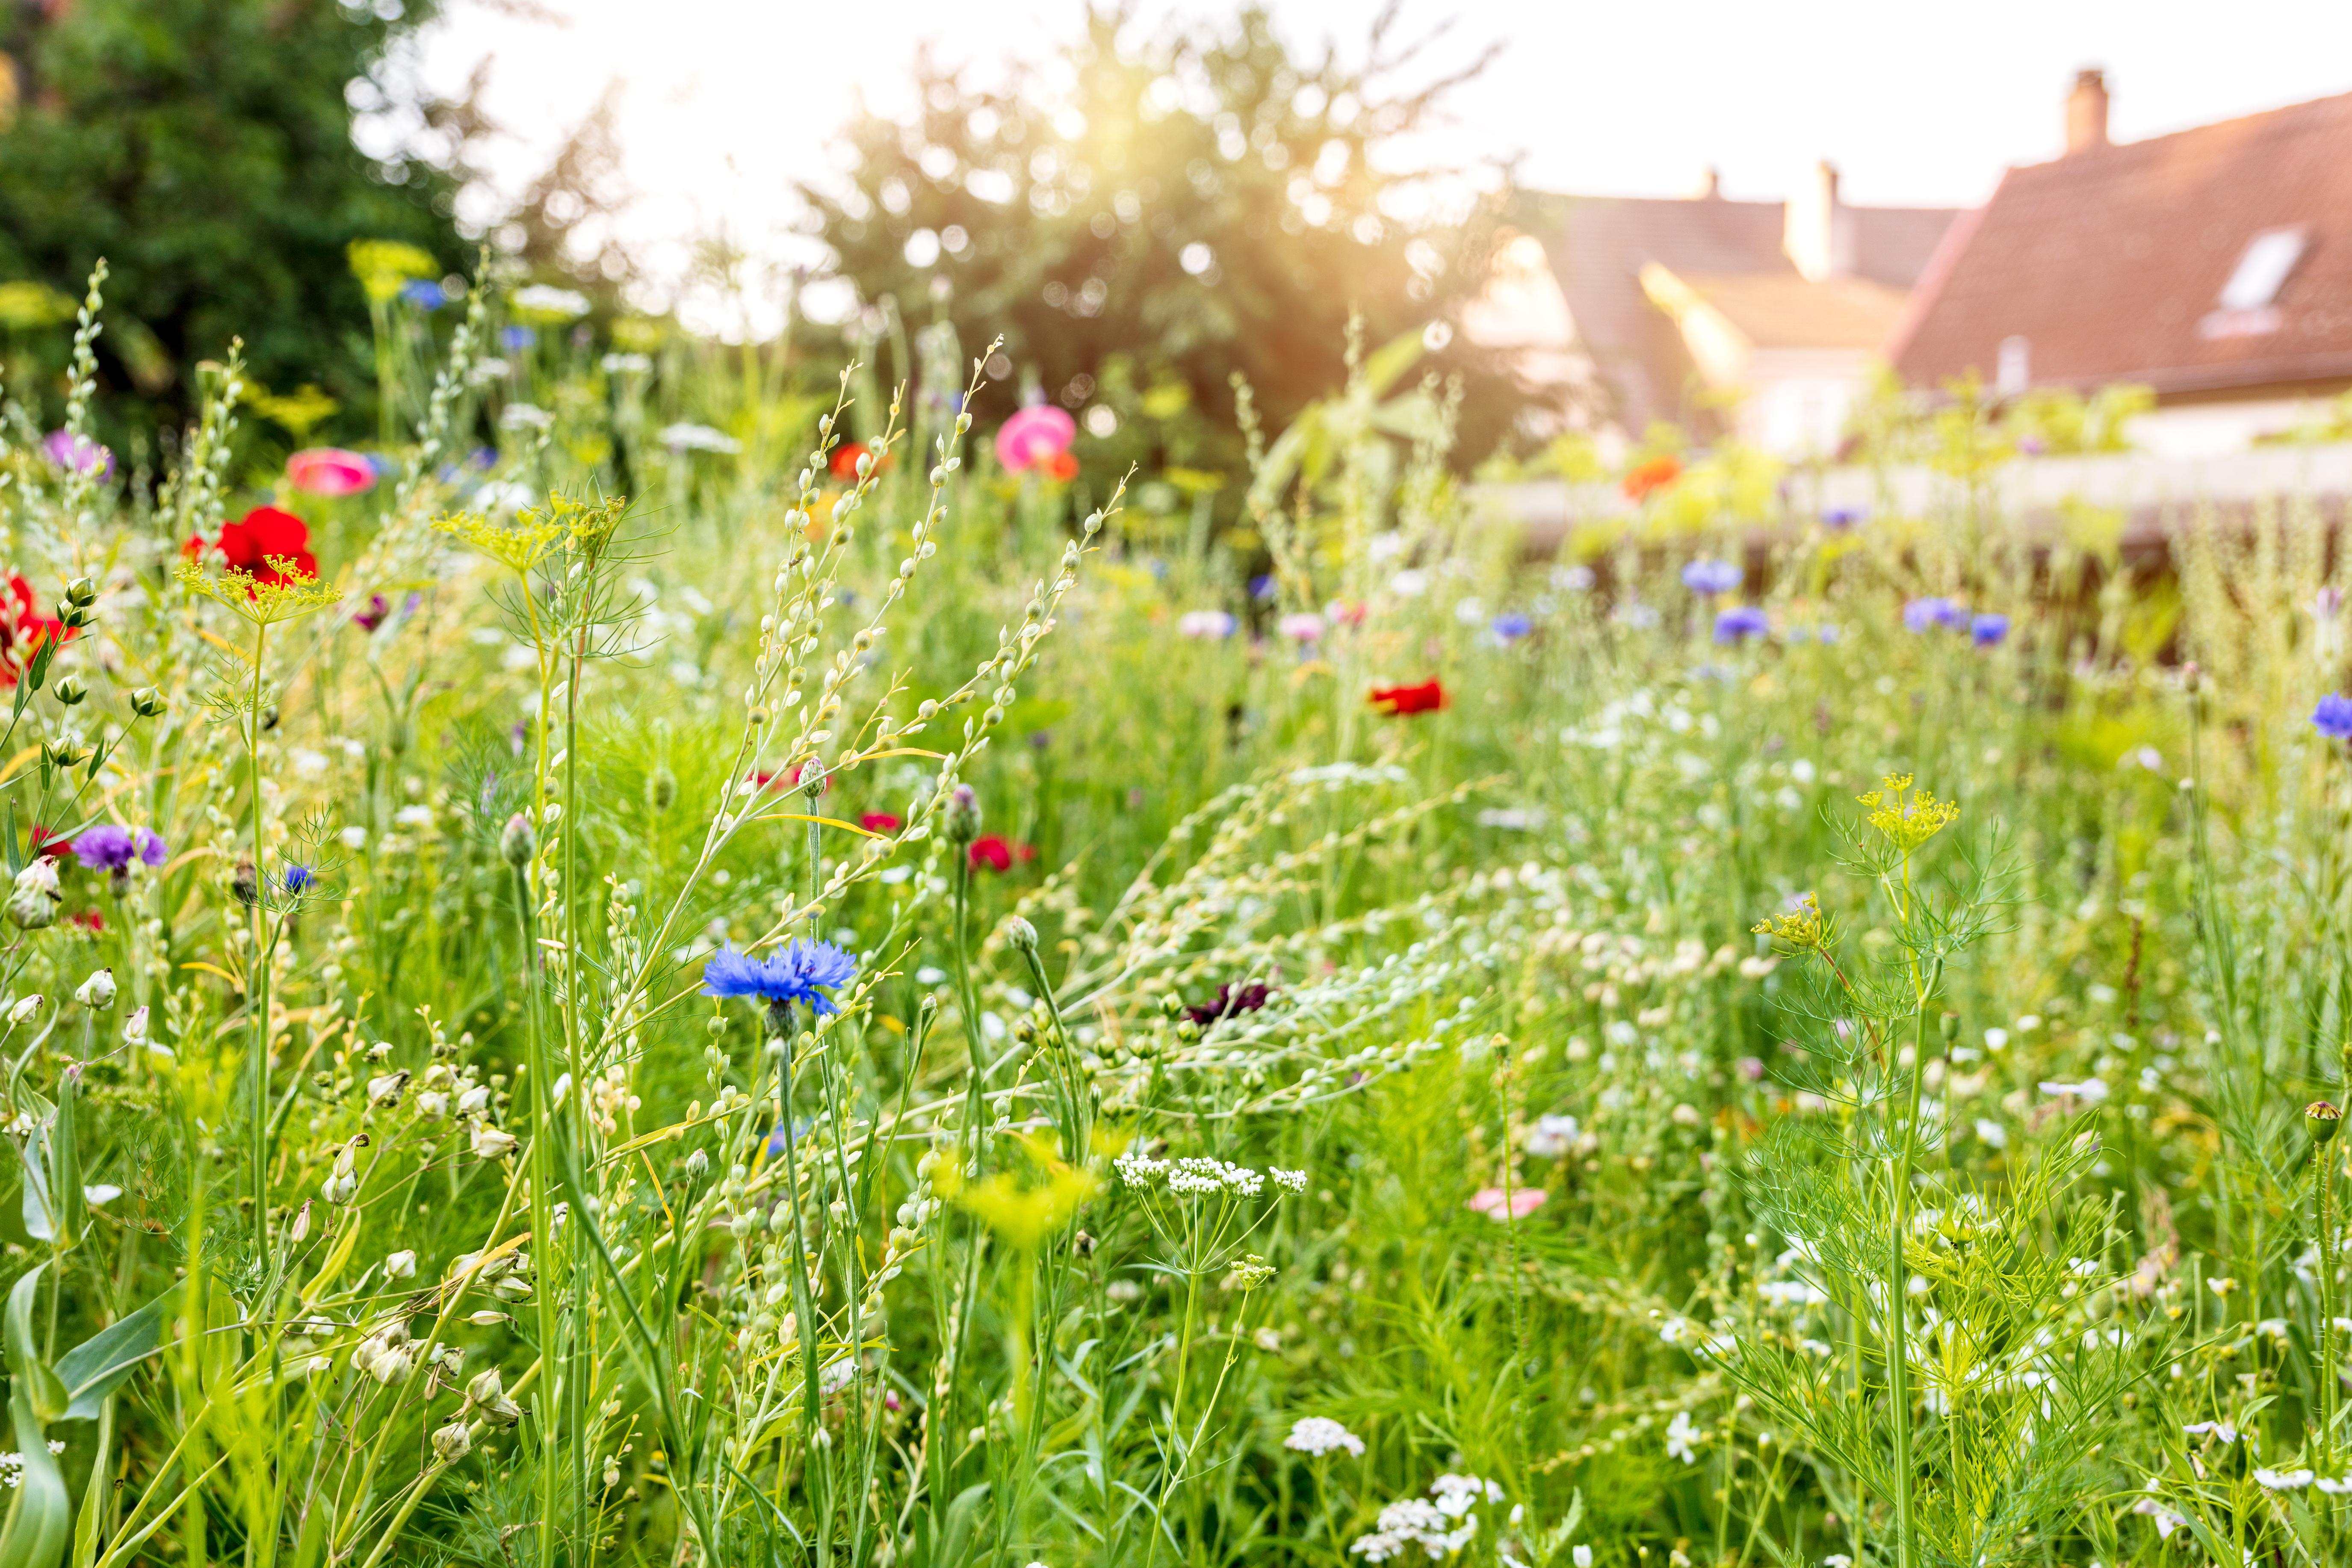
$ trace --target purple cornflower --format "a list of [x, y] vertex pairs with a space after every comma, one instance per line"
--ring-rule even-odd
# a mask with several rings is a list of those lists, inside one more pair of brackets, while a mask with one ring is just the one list
[[1910, 600], [1904, 606], [1902, 614], [1905, 626], [1915, 633], [1922, 633], [1937, 627], [1957, 628], [1967, 625], [1967, 613], [1956, 601], [1945, 596], [1927, 596]]
[[1989, 613], [1974, 616], [1969, 624], [1970, 637], [1977, 647], [1994, 647], [2005, 640], [2011, 626], [2010, 617], [2005, 615]]
[[1505, 612], [1493, 618], [1490, 628], [1497, 641], [1507, 644], [1529, 636], [1533, 629], [1533, 623], [1530, 617], [1521, 612]]
[[850, 954], [830, 943], [795, 938], [765, 961], [755, 960], [729, 947], [713, 954], [705, 967], [703, 994], [713, 996], [752, 996], [771, 1003], [801, 1004], [820, 1016], [836, 1012], [835, 1004], [818, 988], [838, 988], [855, 977], [857, 963]]
[[1714, 622], [1713, 637], [1717, 644], [1729, 644], [1769, 634], [1769, 619], [1759, 607], [1744, 605], [1729, 607], [1718, 613]]
[[124, 872], [134, 858], [150, 867], [161, 866], [168, 855], [163, 840], [147, 828], [132, 829], [111, 824], [100, 824], [83, 832], [71, 845], [79, 862], [87, 869]]
[[1834, 531], [1848, 531], [1862, 522], [1866, 515], [1863, 509], [1852, 507], [1840, 507], [1827, 510], [1821, 518], [1824, 525]]
[[2330, 692], [2320, 699], [2311, 719], [2314, 727], [2324, 736], [2333, 740], [2352, 739], [2352, 698]]
[[1709, 559], [1701, 559], [1686, 563], [1681, 572], [1681, 579], [1685, 587], [1697, 594], [1712, 595], [1734, 592], [1741, 584], [1744, 574], [1740, 566], [1733, 563]]

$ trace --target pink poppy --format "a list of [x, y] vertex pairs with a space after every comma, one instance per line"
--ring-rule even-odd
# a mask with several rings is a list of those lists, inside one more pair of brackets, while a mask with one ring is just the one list
[[[1511, 1190], [1507, 1199], [1507, 1218], [1522, 1218], [1530, 1214], [1546, 1201], [1548, 1194], [1541, 1188], [1518, 1187]], [[1487, 1187], [1481, 1190], [1466, 1202], [1469, 1208], [1500, 1221], [1506, 1218], [1506, 1193], [1501, 1187]]]
[[1055, 469], [1076, 438], [1076, 421], [1066, 411], [1052, 405], [1041, 405], [1021, 409], [1005, 421], [996, 436], [995, 451], [1000, 463], [1010, 472], [1023, 472], [1033, 468]]
[[295, 452], [286, 462], [287, 479], [296, 489], [330, 498], [355, 494], [372, 488], [376, 480], [376, 470], [368, 459], [360, 454], [339, 448], [311, 448]]

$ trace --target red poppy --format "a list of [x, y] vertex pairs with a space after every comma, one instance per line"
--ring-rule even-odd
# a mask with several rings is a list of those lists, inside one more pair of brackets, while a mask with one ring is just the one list
[[68, 923], [95, 937], [104, 931], [103, 916], [98, 910], [82, 910], [68, 916]]
[[982, 837], [971, 843], [968, 852], [970, 863], [974, 868], [985, 868], [999, 872], [1008, 871], [1016, 860], [1025, 864], [1035, 860], [1038, 852], [1034, 845], [1013, 842], [993, 835]]
[[40, 825], [36, 825], [30, 829], [27, 853], [34, 858], [61, 858], [71, 850], [71, 837]]
[[[307, 524], [300, 518], [275, 507], [263, 506], [253, 509], [236, 523], [225, 524], [217, 539], [208, 543], [199, 536], [187, 541], [183, 553], [195, 557], [209, 549], [220, 551], [232, 569], [253, 578], [257, 584], [278, 584], [315, 578], [319, 575], [318, 560], [310, 549]], [[290, 576], [269, 563], [273, 557], [291, 563], [294, 569]]]
[[1079, 463], [1075, 454], [1066, 449], [1054, 455], [1040, 466], [1048, 477], [1056, 481], [1066, 482], [1076, 478], [1079, 470]]
[[860, 818], [859, 825], [868, 831], [877, 833], [895, 834], [904, 826], [901, 817], [887, 813], [873, 812], [865, 814]]
[[69, 640], [76, 634], [60, 621], [40, 614], [33, 586], [20, 575], [11, 576], [5, 591], [0, 591], [0, 689], [14, 687], [42, 646], [51, 640]]
[[1433, 678], [1423, 683], [1374, 688], [1369, 695], [1372, 705], [1389, 716], [1407, 716], [1441, 710], [1446, 703], [1446, 697], [1439, 679]]
[[1622, 492], [1638, 504], [1654, 491], [1673, 483], [1681, 477], [1682, 469], [1678, 459], [1671, 454], [1664, 454], [1645, 460], [1629, 470], [1622, 482]]

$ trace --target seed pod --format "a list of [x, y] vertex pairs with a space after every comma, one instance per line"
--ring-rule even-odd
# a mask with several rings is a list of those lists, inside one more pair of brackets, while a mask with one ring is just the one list
[[2326, 1145], [2336, 1135], [2342, 1113], [2333, 1103], [2323, 1100], [2312, 1102], [2305, 1110], [2306, 1128], [2316, 1145]]

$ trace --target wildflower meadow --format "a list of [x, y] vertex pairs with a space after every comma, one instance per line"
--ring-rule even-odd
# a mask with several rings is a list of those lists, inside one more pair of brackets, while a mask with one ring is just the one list
[[2120, 519], [2010, 517], [1982, 480], [2001, 458], [1990, 415], [1945, 416], [1946, 489], [1931, 509], [1818, 514], [1728, 455], [1646, 453], [1602, 484], [1633, 500], [1538, 548], [1450, 463], [1455, 395], [1405, 341], [1351, 346], [1351, 378], [1282, 430], [1240, 416], [1251, 468], [1238, 516], [1211, 520], [1199, 475], [1095, 461], [1076, 420], [989, 374], [992, 343], [872, 344], [819, 396], [742, 354], [498, 275], [440, 282], [391, 245], [365, 253], [382, 427], [360, 448], [273, 445], [225, 341], [190, 426], [100, 440], [91, 415], [103, 276], [76, 318], [61, 417], [20, 387], [0, 411], [0, 845], [7, 855], [0, 1037], [19, 1202], [0, 1207], [10, 1440], [0, 1566], [1138, 1565], [2282, 1565], [2352, 1561], [2339, 1104], [2352, 1037], [2352, 776], [2342, 552], [2310, 500], [2168, 517], [2158, 555], [2124, 552]]

